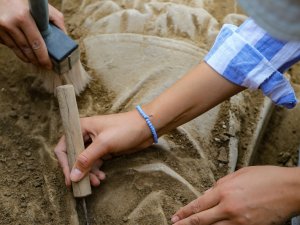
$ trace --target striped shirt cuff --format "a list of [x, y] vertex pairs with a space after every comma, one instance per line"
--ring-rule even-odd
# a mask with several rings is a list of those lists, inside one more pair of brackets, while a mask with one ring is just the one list
[[239, 28], [233, 25], [224, 25], [212, 48], [204, 60], [209, 65], [226, 79], [238, 85], [253, 89], [261, 89], [264, 94], [272, 99], [275, 104], [283, 106], [287, 108], [292, 108], [296, 105], [297, 101], [294, 90], [289, 82], [282, 73], [292, 65], [300, 60], [300, 42], [286, 42], [278, 40], [270, 36], [251, 19], [247, 19]]

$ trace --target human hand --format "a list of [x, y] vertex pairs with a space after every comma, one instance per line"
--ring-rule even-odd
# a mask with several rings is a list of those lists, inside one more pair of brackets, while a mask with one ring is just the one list
[[279, 225], [295, 214], [299, 213], [299, 199], [300, 201], [299, 176], [300, 172], [298, 168], [284, 168], [269, 166], [258, 166], [256, 167], [250, 167], [242, 169], [219, 180], [214, 187], [205, 192], [204, 195], [193, 201], [186, 206], [177, 211], [172, 218], [173, 225], [263, 225]]
[[[55, 148], [55, 153], [59, 163], [63, 171], [65, 178], [65, 183], [68, 188], [71, 187], [70, 170], [68, 162], [67, 153], [67, 148], [66, 143], [65, 136], [62, 136], [59, 142]], [[103, 163], [103, 160], [99, 159], [95, 161], [90, 170], [89, 175], [91, 185], [96, 187], [100, 185], [101, 181], [105, 179], [105, 173], [102, 171], [100, 169]]]
[[[0, 0], [0, 43], [4, 44], [14, 51], [15, 54], [23, 61], [27, 63], [32, 63], [35, 65], [50, 69], [52, 68], [52, 64], [50, 59], [48, 53], [45, 43], [30, 13], [29, 9], [28, 0]], [[51, 22], [52, 22], [61, 29], [66, 32], [64, 21], [63, 14], [49, 4], [49, 18]]]
[[66, 142], [64, 136], [60, 140], [55, 149], [55, 153], [58, 159], [60, 166], [62, 167], [65, 178], [66, 185], [70, 187], [72, 181], [76, 182], [80, 180], [90, 171], [90, 181], [93, 186], [98, 186], [100, 182], [105, 176], [103, 172], [98, 169], [102, 164], [102, 158], [108, 155], [113, 155], [131, 152], [144, 148], [152, 144], [153, 141], [150, 130], [145, 121], [136, 110], [130, 112], [122, 113], [102, 116], [98, 116], [83, 118], [81, 120], [81, 127], [85, 143], [91, 143], [77, 158], [71, 174], [67, 158]]

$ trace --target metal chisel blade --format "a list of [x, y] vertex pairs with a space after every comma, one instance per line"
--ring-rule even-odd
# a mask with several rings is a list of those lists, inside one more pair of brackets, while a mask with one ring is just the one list
[[90, 225], [89, 222], [88, 214], [86, 204], [86, 202], [85, 198], [82, 198], [82, 203], [85, 217], [86, 221], [86, 225]]
[[79, 215], [79, 219], [80, 225], [90, 225], [89, 220], [87, 208], [86, 203], [86, 199], [84, 198], [77, 198], [76, 201], [77, 199], [76, 203], [77, 202], [76, 206], [78, 215]]

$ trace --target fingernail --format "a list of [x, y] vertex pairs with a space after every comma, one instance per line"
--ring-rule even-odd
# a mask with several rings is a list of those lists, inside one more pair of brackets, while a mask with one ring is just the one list
[[177, 216], [173, 216], [171, 219], [172, 222], [175, 223], [179, 221], [179, 217]]
[[106, 177], [105, 173], [100, 173], [99, 175], [99, 179], [102, 180], [104, 180]]
[[75, 182], [79, 181], [82, 177], [83, 174], [79, 169], [75, 168], [76, 169], [72, 169], [70, 176], [70, 179], [74, 182]]

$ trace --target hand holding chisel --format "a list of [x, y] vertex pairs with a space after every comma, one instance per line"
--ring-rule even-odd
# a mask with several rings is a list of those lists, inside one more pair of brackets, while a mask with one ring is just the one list
[[[67, 152], [70, 169], [72, 169], [75, 162], [76, 158], [84, 149], [84, 144], [80, 125], [80, 121], [78, 109], [74, 89], [72, 85], [65, 85], [57, 87], [57, 94], [61, 116], [64, 128], [67, 147]], [[82, 198], [87, 196], [91, 194], [91, 187], [90, 183], [89, 176], [87, 176], [77, 183], [72, 182], [73, 194], [75, 198]], [[83, 205], [85, 216], [87, 222], [87, 216], [85, 200], [83, 198]]]

